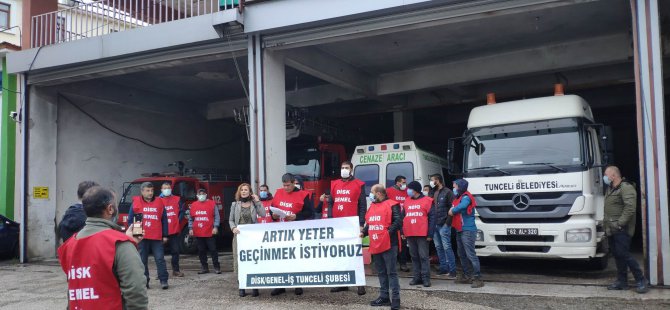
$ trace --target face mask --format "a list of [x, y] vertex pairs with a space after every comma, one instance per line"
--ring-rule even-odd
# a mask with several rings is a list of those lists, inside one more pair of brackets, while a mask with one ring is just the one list
[[604, 183], [609, 186], [611, 183], [611, 179], [606, 175], [604, 175], [603, 178]]
[[369, 200], [374, 201], [375, 201], [375, 198], [374, 193], [371, 192], [368, 197]]
[[434, 181], [430, 181], [430, 187], [433, 188], [436, 186], [435, 182]]
[[458, 194], [458, 190], [456, 189], [451, 190], [453, 191], [453, 194], [457, 196]]
[[165, 196], [170, 196], [171, 194], [171, 189], [162, 189], [162, 195]]
[[429, 192], [427, 191], [422, 191], [422, 193], [424, 196], [428, 196]]
[[259, 196], [261, 197], [259, 198], [266, 199], [268, 196], [268, 192], [266, 191], [260, 191]]
[[407, 186], [406, 184], [402, 184], [400, 187], [400, 190], [404, 190], [408, 187]]
[[295, 186], [299, 191], [301, 188], [302, 187], [298, 184], [295, 184]]
[[206, 200], [207, 196], [206, 194], [200, 194], [202, 195], [197, 195], [197, 197], [200, 202], [204, 202]]
[[341, 177], [345, 179], [349, 178], [351, 174], [349, 169], [341, 169]]
[[407, 195], [411, 197], [415, 196], [414, 195], [414, 190], [410, 189], [407, 190]]

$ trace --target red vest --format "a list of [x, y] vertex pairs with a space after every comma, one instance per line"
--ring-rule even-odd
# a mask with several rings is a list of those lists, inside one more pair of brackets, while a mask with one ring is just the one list
[[[454, 207], [458, 206], [464, 195], [468, 196], [471, 202], [468, 206], [466, 210], [467, 214], [469, 215], [473, 214], [473, 211], [476, 206], [475, 200], [471, 193], [467, 191], [457, 198], [453, 199], [452, 206]], [[452, 220], [452, 227], [456, 229], [458, 232], [462, 231], [463, 221], [461, 213], [454, 213]]]
[[179, 207], [180, 197], [178, 196], [173, 195], [161, 198], [163, 200], [164, 206], [166, 212], [168, 223], [168, 235], [174, 235], [180, 233], [181, 227], [179, 221]]
[[399, 190], [392, 186], [386, 189], [388, 199], [393, 200], [399, 203], [400, 203], [401, 209], [405, 208], [404, 207], [404, 203], [407, 198], [407, 191], [405, 190], [403, 191]]
[[[309, 197], [310, 193], [306, 191], [302, 190], [294, 191], [288, 193], [283, 189], [278, 189], [275, 194], [272, 201], [271, 206], [282, 210], [288, 215], [297, 214], [301, 212], [304, 206], [304, 202], [305, 198]], [[277, 221], [284, 221], [281, 219]]]
[[399, 203], [390, 199], [388, 199], [380, 203], [373, 202], [367, 212], [365, 217], [368, 228], [369, 242], [370, 240], [369, 251], [372, 254], [378, 254], [387, 251], [391, 248], [391, 237], [388, 231], [388, 229], [392, 223], [392, 206]]
[[270, 200], [261, 201], [261, 202], [265, 209], [265, 217], [261, 217], [260, 215], [257, 215], [257, 222], [260, 223], [269, 223], [273, 222], [272, 218], [270, 214], [270, 210], [269, 207], [270, 207], [272, 203], [272, 199], [268, 199]]
[[[341, 179], [331, 181], [331, 196], [333, 200], [332, 218], [358, 216], [358, 201], [361, 194], [361, 188], [365, 183], [357, 178], [346, 182]], [[325, 217], [327, 217], [328, 211], [327, 208], [324, 213]], [[325, 202], [324, 205], [328, 205]]]
[[[164, 207], [162, 199], [155, 199], [149, 203], [145, 201], [142, 196], [134, 196], [132, 205], [134, 214], [143, 213], [143, 225], [145, 232], [144, 239], [151, 240], [162, 240], [162, 215], [164, 211]], [[130, 222], [133, 219], [129, 219]]]
[[425, 196], [417, 199], [408, 198], [405, 202], [404, 209], [405, 207], [405, 216], [403, 222], [403, 231], [405, 236], [426, 237], [428, 236], [428, 215], [432, 206], [433, 199], [429, 197]]
[[204, 202], [196, 201], [191, 204], [190, 211], [190, 215], [193, 220], [192, 223], [192, 229], [195, 237], [201, 237], [205, 238], [212, 237], [212, 230], [214, 230], [215, 212], [217, 212], [215, 201], [207, 199]]
[[111, 229], [107, 229], [84, 238], [78, 239], [76, 234], [66, 242], [58, 248], [58, 255], [62, 269], [67, 274], [69, 309], [122, 309], [122, 296], [118, 281], [113, 271], [113, 267], [117, 242], [135, 242], [123, 233]]

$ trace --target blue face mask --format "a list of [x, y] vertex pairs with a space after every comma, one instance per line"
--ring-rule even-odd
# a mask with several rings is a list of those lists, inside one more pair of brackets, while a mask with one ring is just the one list
[[415, 192], [414, 191], [413, 189], [407, 189], [407, 194], [409, 197], [413, 197]]
[[452, 191], [453, 191], [453, 194], [457, 196], [458, 194], [458, 190], [454, 188]]
[[606, 175], [604, 175], [603, 178], [604, 183], [609, 186], [611, 183], [611, 182], [610, 178]]
[[375, 201], [375, 198], [374, 193], [370, 192], [369, 196], [368, 197], [369, 200], [374, 201]]
[[260, 191], [259, 195], [261, 199], [266, 199], [268, 196], [268, 192], [266, 191]]

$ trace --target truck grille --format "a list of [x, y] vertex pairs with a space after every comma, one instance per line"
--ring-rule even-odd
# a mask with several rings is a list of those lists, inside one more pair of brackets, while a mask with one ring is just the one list
[[547, 246], [529, 246], [507, 245], [499, 245], [498, 247], [501, 252], [527, 252], [544, 253], [548, 253], [551, 247]]

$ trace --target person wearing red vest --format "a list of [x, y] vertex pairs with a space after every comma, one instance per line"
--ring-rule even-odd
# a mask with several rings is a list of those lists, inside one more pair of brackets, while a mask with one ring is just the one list
[[145, 266], [146, 285], [149, 289], [149, 279], [148, 260], [149, 252], [152, 252], [156, 263], [158, 276], [162, 289], [168, 289], [168, 274], [164, 257], [164, 244], [167, 244], [168, 238], [168, 225], [167, 216], [163, 202], [161, 198], [155, 198], [154, 193], [154, 185], [150, 182], [145, 182], [140, 185], [141, 196], [134, 196], [132, 200], [132, 205], [129, 211], [128, 219], [129, 227], [134, 221], [135, 214], [142, 214], [142, 225], [145, 232], [143, 240], [139, 245], [141, 258]]
[[452, 225], [457, 231], [457, 239], [458, 253], [463, 269], [463, 274], [457, 278], [456, 283], [463, 284], [471, 284], [471, 288], [479, 288], [484, 286], [484, 282], [481, 280], [480, 263], [475, 251], [475, 244], [477, 233], [477, 228], [475, 222], [475, 212], [476, 202], [471, 193], [467, 191], [468, 183], [465, 179], [458, 179], [453, 182], [453, 191], [455, 198], [449, 211], [449, 215], [453, 216]]
[[260, 189], [259, 194], [260, 200], [262, 204], [265, 209], [265, 216], [261, 217], [262, 216], [258, 215], [258, 223], [269, 223], [273, 222], [270, 212], [269, 206], [270, 207], [272, 203], [273, 195], [269, 192], [269, 188], [265, 183], [258, 188]]
[[413, 264], [413, 278], [409, 284], [412, 285], [417, 285], [421, 284], [425, 287], [431, 287], [430, 271], [429, 243], [432, 239], [434, 227], [434, 218], [432, 212], [432, 207], [433, 199], [424, 195], [421, 191], [421, 184], [416, 181], [412, 181], [407, 187], [408, 197], [404, 204], [405, 214], [403, 221], [403, 238], [407, 240]]
[[189, 235], [195, 237], [197, 243], [199, 259], [201, 264], [201, 269], [197, 274], [205, 274], [209, 272], [207, 253], [208, 251], [212, 259], [214, 269], [216, 274], [221, 274], [220, 266], [218, 258], [218, 253], [216, 247], [216, 241], [214, 237], [218, 232], [218, 228], [220, 223], [220, 216], [216, 204], [213, 200], [207, 198], [207, 192], [204, 188], [200, 188], [197, 194], [197, 200], [191, 204], [189, 212]]
[[[282, 188], [277, 190], [272, 200], [271, 207], [281, 210], [282, 214], [273, 213], [271, 209], [272, 218], [276, 221], [284, 222], [299, 221], [313, 219], [314, 210], [310, 192], [302, 190], [295, 186], [296, 177], [293, 174], [287, 173], [282, 176]], [[271, 296], [279, 295], [286, 292], [286, 288], [276, 288], [271, 291]], [[303, 295], [303, 288], [295, 288], [295, 295]]]
[[369, 304], [372, 306], [386, 306], [390, 305], [393, 310], [400, 308], [400, 289], [396, 267], [397, 255], [399, 248], [400, 230], [401, 232], [403, 222], [399, 203], [395, 201], [388, 199], [385, 188], [380, 184], [376, 184], [371, 189], [369, 197], [372, 202], [365, 216], [366, 223], [361, 233], [361, 237], [370, 236], [370, 242], [369, 251], [373, 256], [373, 260], [378, 273], [380, 285], [380, 296]]
[[172, 192], [171, 183], [167, 181], [161, 185], [161, 193], [159, 197], [162, 199], [165, 208], [168, 224], [168, 243], [170, 248], [171, 258], [171, 264], [173, 272], [173, 276], [178, 277], [184, 277], [184, 274], [180, 270], [179, 264], [180, 246], [181, 221], [183, 218], [183, 204], [179, 196], [173, 195]]
[[[401, 175], [397, 175], [394, 180], [395, 184], [392, 186], [386, 189], [389, 199], [396, 201], [400, 203], [402, 216], [404, 217], [405, 210], [404, 207], [404, 203], [407, 198], [407, 186], [406, 177]], [[407, 262], [409, 261], [409, 254], [408, 247], [406, 239], [401, 239], [401, 250], [398, 255], [398, 259], [400, 270], [404, 272], [408, 272]]]
[[122, 228], [116, 224], [118, 216], [118, 208], [116, 204], [116, 197], [112, 191], [98, 186], [94, 186], [87, 190], [82, 198], [82, 204], [87, 217], [84, 227], [58, 248], [58, 256], [60, 264], [67, 278], [68, 294], [68, 309], [148, 309], [148, 297], [142, 272], [144, 268], [135, 244], [141, 240], [141, 236], [133, 238], [130, 228], [126, 233], [122, 233]]

